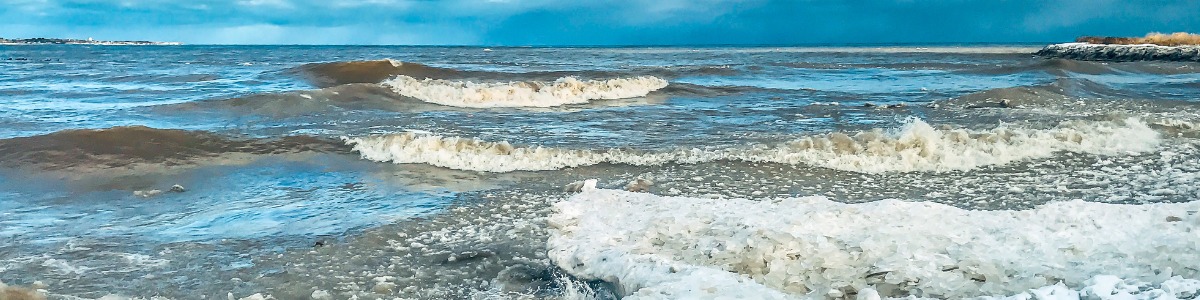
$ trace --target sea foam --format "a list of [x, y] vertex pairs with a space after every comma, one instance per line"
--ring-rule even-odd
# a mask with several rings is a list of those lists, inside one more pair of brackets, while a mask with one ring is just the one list
[[468, 81], [433, 79], [418, 79], [409, 76], [401, 75], [381, 83], [402, 95], [437, 104], [449, 106], [475, 108], [518, 107], [549, 107], [585, 103], [594, 100], [617, 99], [641, 97], [667, 86], [668, 81], [655, 77], [647, 76], [601, 80], [582, 80], [572, 77], [565, 77], [552, 81], [492, 82], [479, 83]]
[[1091, 293], [1086, 299], [1109, 299], [1120, 292], [1133, 296], [1124, 299], [1168, 299], [1189, 297], [1200, 291], [1200, 281], [1185, 279], [1200, 276], [1200, 240], [1195, 237], [1200, 225], [1200, 202], [1140, 205], [1117, 205], [1077, 201], [1054, 203], [1024, 211], [970, 211], [940, 204], [889, 200], [860, 204], [842, 204], [819, 196], [765, 201], [671, 197], [596, 188], [593, 180], [581, 193], [555, 204], [550, 224], [549, 256], [557, 266], [582, 279], [601, 280], [616, 284], [626, 299], [690, 299], [737, 298], [753, 295], [760, 299], [839, 298], [859, 296], [951, 298], [1010, 295], [991, 299], [1030, 299], [1034, 295], [1058, 295], [1039, 299], [1070, 299]]
[[421, 163], [462, 170], [497, 172], [550, 170], [607, 163], [647, 166], [675, 163], [697, 163], [723, 160], [801, 164], [862, 173], [968, 170], [991, 165], [1001, 165], [1020, 160], [1047, 157], [1061, 151], [1107, 155], [1148, 152], [1156, 148], [1160, 142], [1159, 134], [1140, 120], [1132, 119], [1109, 121], [1068, 121], [1048, 129], [1034, 129], [1003, 125], [987, 130], [938, 129], [918, 119], [911, 119], [905, 125], [893, 130], [879, 129], [854, 133], [834, 133], [803, 138], [775, 145], [750, 145], [722, 149], [698, 148], [657, 151], [638, 151], [619, 149], [586, 150], [528, 146], [514, 146], [507, 142], [491, 142], [474, 139], [410, 133], [348, 138], [343, 139], [366, 159], [383, 162], [406, 163]]

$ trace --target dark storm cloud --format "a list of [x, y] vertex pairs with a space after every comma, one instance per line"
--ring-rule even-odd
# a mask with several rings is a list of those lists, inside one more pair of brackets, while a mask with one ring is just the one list
[[846, 1], [709, 0], [681, 1], [677, 0], [551, 1], [540, 0], [444, 1], [418, 0], [328, 1], [306, 0], [223, 0], [179, 1], [143, 0], [108, 1], [60, 0], [0, 0], [0, 37], [35, 36], [94, 37], [109, 39], [167, 39], [195, 43], [350, 43], [555, 45], [560, 44], [786, 44], [841, 43], [1023, 42], [1062, 41], [1084, 34], [1139, 35], [1152, 31], [1200, 31], [1200, 0], [1176, 1], [1050, 0], [979, 1], [969, 0], [868, 0]]
[[1200, 30], [1200, 1], [1026, 1], [809, 1], [723, 2], [712, 8], [719, 13], [709, 18], [681, 19], [669, 18], [648, 24], [636, 22], [646, 16], [633, 7], [612, 11], [630, 11], [635, 13], [588, 14], [583, 11], [549, 8], [523, 13], [509, 18], [486, 35], [507, 43], [554, 43], [564, 41], [571, 43], [654, 43], [658, 44], [703, 43], [799, 44], [808, 43], [985, 42], [1059, 41], [1083, 34], [1140, 35], [1153, 31]]

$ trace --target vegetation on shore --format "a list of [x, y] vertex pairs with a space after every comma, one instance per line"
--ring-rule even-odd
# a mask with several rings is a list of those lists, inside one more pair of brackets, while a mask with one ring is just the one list
[[1074, 41], [1093, 44], [1112, 44], [1123, 45], [1146, 44], [1151, 44], [1163, 46], [1173, 46], [1200, 45], [1200, 34], [1195, 34], [1183, 32], [1178, 32], [1170, 34], [1159, 33], [1155, 32], [1142, 37], [1113, 37], [1087, 36], [1079, 37]]

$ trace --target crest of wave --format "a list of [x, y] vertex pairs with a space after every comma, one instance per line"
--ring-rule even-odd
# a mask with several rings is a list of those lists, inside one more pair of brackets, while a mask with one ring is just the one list
[[1200, 293], [1200, 281], [1188, 279], [1200, 275], [1200, 242], [1194, 235], [1200, 227], [1200, 202], [1141, 205], [1117, 205], [1077, 201], [1054, 203], [1026, 211], [970, 211], [940, 204], [889, 200], [860, 204], [843, 204], [819, 196], [768, 201], [667, 197], [596, 188], [591, 180], [582, 193], [554, 205], [555, 213], [548, 220], [551, 230], [547, 251], [553, 263], [581, 279], [598, 279], [617, 284], [628, 299], [717, 299], [753, 295], [760, 299], [847, 298], [858, 296], [954, 299], [994, 295], [1014, 295], [1013, 299], [1077, 299], [1157, 299], [1188, 298]]
[[569, 150], [545, 147], [516, 147], [504, 141], [498, 142], [489, 142], [476, 139], [430, 135], [415, 133], [396, 134], [344, 139], [365, 159], [383, 162], [390, 161], [396, 163], [422, 163], [451, 169], [494, 172], [506, 172], [522, 170], [551, 170], [563, 168], [597, 164], [605, 161], [605, 157], [594, 152], [583, 150]]
[[1051, 129], [1031, 129], [1002, 125], [990, 130], [938, 129], [914, 117], [896, 130], [889, 131], [878, 129], [850, 134], [834, 133], [823, 136], [805, 138], [775, 146], [756, 146], [749, 150], [729, 153], [729, 157], [741, 160], [796, 164], [805, 163], [835, 169], [865, 173], [968, 170], [991, 165], [1001, 165], [1025, 159], [1044, 158], [1061, 151], [1107, 155], [1148, 152], [1156, 148], [1160, 142], [1159, 134], [1137, 118], [1112, 121], [1066, 121]]
[[497, 172], [550, 170], [607, 163], [645, 166], [672, 163], [696, 163], [726, 160], [804, 164], [862, 173], [968, 170], [990, 165], [1000, 165], [1019, 160], [1048, 157], [1059, 151], [1111, 155], [1152, 151], [1160, 142], [1159, 134], [1137, 119], [1110, 121], [1070, 121], [1049, 129], [1033, 129], [1002, 126], [989, 130], [938, 129], [918, 119], [911, 119], [902, 127], [889, 131], [879, 129], [851, 134], [839, 133], [810, 137], [775, 145], [756, 145], [723, 149], [681, 149], [665, 151], [636, 151], [619, 149], [579, 150], [535, 146], [520, 147], [504, 142], [490, 142], [473, 139], [409, 133], [351, 138], [344, 138], [362, 157], [373, 161], [401, 163], [421, 163], [461, 170]]
[[656, 77], [646, 76], [600, 80], [582, 80], [572, 77], [564, 77], [552, 82], [534, 81], [496, 83], [477, 83], [473, 82], [435, 79], [419, 79], [402, 75], [381, 83], [402, 95], [428, 102], [448, 106], [478, 108], [513, 107], [549, 107], [573, 104], [586, 103], [591, 100], [618, 99], [641, 97], [667, 86], [667, 81]]

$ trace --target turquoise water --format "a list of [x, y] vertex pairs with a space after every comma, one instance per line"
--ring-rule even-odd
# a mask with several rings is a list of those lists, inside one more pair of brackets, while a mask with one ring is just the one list
[[[52, 294], [97, 297], [110, 293], [153, 297], [165, 277], [176, 281], [161, 294], [174, 298], [270, 291], [283, 295], [309, 294], [311, 285], [337, 286], [336, 279], [272, 280], [289, 260], [316, 263], [325, 258], [304, 256], [317, 244], [343, 242], [366, 250], [384, 243], [372, 236], [382, 231], [414, 230], [412, 237], [434, 230], [413, 224], [476, 224], [500, 220], [485, 216], [451, 222], [455, 208], [472, 209], [528, 197], [547, 205], [561, 195], [562, 185], [591, 177], [618, 181], [654, 176], [656, 194], [733, 196], [753, 198], [835, 194], [844, 202], [921, 198], [976, 209], [1010, 209], [1067, 199], [1120, 202], [1178, 202], [1195, 200], [1197, 191], [1186, 187], [1163, 197], [1151, 197], [1152, 186], [1116, 190], [1069, 183], [1073, 172], [1103, 171], [1105, 161], [1130, 169], [1171, 169], [1191, 177], [1200, 97], [1200, 71], [1195, 64], [1078, 62], [1037, 58], [1027, 46], [947, 47], [748, 48], [552, 48], [217, 46], [126, 47], [116, 46], [0, 46], [0, 239], [8, 243], [0, 252], [0, 280], [7, 283], [48, 282]], [[1166, 165], [1145, 153], [1103, 154], [1097, 149], [1054, 148], [1052, 155], [1028, 155], [1012, 161], [995, 160], [965, 167], [936, 161], [915, 163], [914, 167], [843, 166], [812, 160], [785, 161], [762, 153], [707, 159], [690, 157], [651, 163], [638, 162], [683, 150], [738, 153], [813, 136], [864, 131], [900, 132], [915, 119], [932, 127], [987, 131], [1007, 124], [1023, 130], [1050, 130], [1064, 121], [1105, 122], [1134, 117], [1163, 139], [1152, 146], [1182, 155]], [[557, 79], [607, 80], [653, 76], [669, 84], [633, 96], [546, 107], [462, 108], [399, 94], [405, 90], [384, 81], [400, 76], [446, 80], [465, 85], [449, 89], [471, 96], [471, 83], [549, 91]], [[392, 150], [384, 161], [361, 158], [366, 153], [345, 144], [343, 138], [365, 138], [402, 133], [443, 138], [417, 150]], [[489, 173], [516, 164], [506, 147], [592, 152], [623, 151], [627, 157], [589, 160], [571, 156], [530, 156], [528, 165], [559, 159], [568, 163]], [[423, 293], [422, 280], [456, 283], [492, 280], [520, 259], [499, 255], [471, 275], [413, 276], [415, 290], [398, 295], [466, 295]], [[512, 243], [534, 247], [494, 246], [534, 257], [545, 237], [535, 230]], [[536, 224], [546, 210], [512, 203], [505, 216]], [[976, 191], [965, 191], [955, 180], [969, 180], [981, 190], [1018, 191], [979, 203]], [[831, 148], [827, 154], [859, 159], [874, 154]], [[458, 165], [472, 150], [491, 155]], [[414, 268], [438, 268], [442, 264], [413, 260]], [[218, 279], [238, 275], [245, 284], [228, 285]], [[122, 126], [146, 126], [144, 130], [115, 130]], [[993, 108], [1006, 99], [1016, 107]], [[168, 191], [174, 184], [185, 188], [184, 193]], [[1128, 139], [1115, 133], [1102, 139]]]

